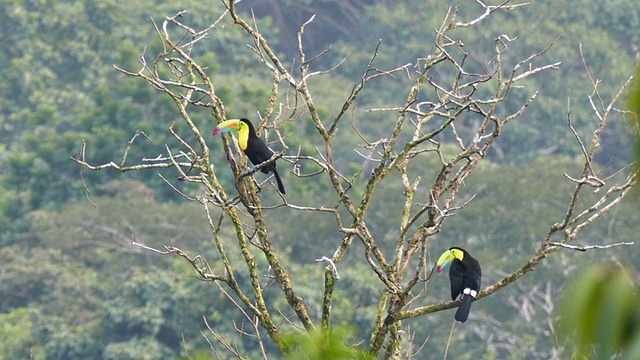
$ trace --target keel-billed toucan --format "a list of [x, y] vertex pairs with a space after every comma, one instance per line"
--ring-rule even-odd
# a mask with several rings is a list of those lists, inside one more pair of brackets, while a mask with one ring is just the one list
[[460, 305], [455, 315], [455, 320], [462, 322], [466, 321], [469, 314], [472, 301], [476, 299], [480, 288], [482, 272], [479, 262], [474, 258], [464, 249], [457, 247], [452, 247], [441, 255], [436, 265], [438, 274], [449, 265], [451, 265], [449, 274], [450, 278], [451, 292], [452, 301], [460, 295]]
[[[245, 118], [224, 121], [214, 128], [212, 136], [230, 131], [238, 131], [239, 135], [239, 143], [240, 147], [252, 163], [256, 166], [270, 159], [275, 153], [266, 145], [264, 141], [257, 136], [255, 129], [250, 121]], [[261, 168], [261, 171], [266, 174], [273, 171], [280, 193], [284, 194], [285, 190], [276, 167], [275, 160], [267, 165]]]

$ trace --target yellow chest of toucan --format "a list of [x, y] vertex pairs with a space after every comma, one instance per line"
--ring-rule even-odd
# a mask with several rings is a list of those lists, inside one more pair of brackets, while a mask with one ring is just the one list
[[241, 121], [240, 125], [240, 129], [238, 130], [238, 134], [239, 138], [238, 139], [240, 147], [244, 152], [247, 149], [248, 145], [249, 133], [249, 129], [248, 125]]

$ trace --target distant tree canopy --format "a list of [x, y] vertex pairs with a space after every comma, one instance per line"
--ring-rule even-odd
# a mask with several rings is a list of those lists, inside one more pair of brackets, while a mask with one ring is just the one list
[[[0, 11], [0, 23], [5, 51], [0, 55], [2, 61], [0, 95], [0, 165], [3, 169], [0, 185], [7, 189], [0, 202], [0, 219], [14, 218], [43, 205], [55, 205], [84, 196], [76, 165], [68, 161], [69, 156], [76, 154], [79, 138], [98, 144], [87, 154], [98, 162], [108, 161], [137, 130], [144, 131], [154, 142], [139, 141], [130, 154], [132, 159], [154, 151], [161, 152], [164, 144], [172, 141], [164, 131], [175, 116], [167, 99], [155, 96], [151, 89], [114, 71], [112, 64], [134, 69], [139, 54], [156, 52], [158, 44], [149, 18], [161, 21], [163, 16], [183, 8], [189, 10], [188, 23], [194, 26], [205, 26], [213, 21], [223, 6], [219, 3], [206, 4], [190, 1], [177, 6], [148, 0], [129, 3], [110, 0], [97, 3], [89, 1], [46, 1], [38, 7], [32, 7], [28, 1], [13, 1]], [[502, 34], [519, 39], [510, 50], [513, 58], [543, 49], [559, 37], [542, 62], [551, 58], [562, 62], [560, 73], [542, 75], [528, 81], [544, 95], [497, 145], [492, 157], [498, 162], [519, 163], [529, 161], [541, 153], [575, 155], [580, 152], [568, 133], [559, 130], [566, 125], [569, 95], [573, 120], [579, 129], [590, 107], [586, 100], [588, 82], [583, 71], [578, 49], [580, 44], [594, 74], [615, 84], [628, 74], [638, 50], [633, 50], [637, 18], [625, 16], [625, 27], [620, 28], [617, 16], [640, 13], [635, 1], [582, 2], [575, 6], [544, 0], [514, 12], [496, 14], [488, 19], [481, 32], [467, 32], [465, 42], [477, 45], [467, 61], [476, 64], [479, 72], [491, 69], [491, 39]], [[432, 34], [449, 5], [438, 1], [360, 1], [354, 2], [308, 1], [242, 1], [238, 8], [247, 13], [253, 9], [264, 34], [278, 34], [279, 41], [271, 44], [293, 57], [299, 25], [316, 13], [316, 21], [310, 25], [307, 49], [312, 55], [332, 45], [332, 51], [317, 61], [319, 69], [331, 67], [346, 56], [346, 61], [330, 75], [333, 81], [348, 83], [357, 79], [378, 39], [383, 40], [377, 62], [382, 69], [424, 56], [432, 46], [413, 34]], [[269, 90], [268, 77], [250, 64], [251, 52], [237, 29], [214, 34], [205, 53], [197, 55], [206, 63], [211, 74], [222, 79], [229, 79], [219, 91], [232, 113], [250, 113], [261, 106]], [[601, 161], [628, 158], [629, 130], [619, 121], [603, 136]], [[380, 81], [362, 95], [363, 104], [374, 107], [392, 103], [407, 82], [399, 78], [396, 82]], [[85, 180], [96, 185], [109, 180], [114, 174], [85, 172]], [[478, 11], [479, 5], [470, 3], [462, 5], [460, 15], [463, 19]], [[130, 175], [158, 186], [161, 182], [154, 173]], [[459, 128], [464, 135], [475, 126], [471, 120]], [[333, 98], [329, 84], [323, 106], [329, 106]], [[202, 124], [211, 123], [210, 114], [202, 113], [198, 119]], [[600, 90], [604, 96], [611, 96], [613, 91], [603, 84]], [[377, 113], [369, 113], [370, 123], [376, 124]], [[166, 190], [161, 198], [172, 199], [174, 195]]]

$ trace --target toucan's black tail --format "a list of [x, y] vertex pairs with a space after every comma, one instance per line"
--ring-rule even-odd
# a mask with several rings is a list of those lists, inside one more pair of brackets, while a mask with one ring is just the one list
[[460, 322], [465, 322], [468, 318], [472, 301], [474, 301], [472, 297], [468, 295], [463, 295], [461, 299], [461, 303], [455, 315], [455, 320], [459, 321]]
[[274, 168], [273, 170], [274, 176], [276, 180], [279, 192], [282, 194], [285, 194], [285, 191], [284, 186], [277, 170]]

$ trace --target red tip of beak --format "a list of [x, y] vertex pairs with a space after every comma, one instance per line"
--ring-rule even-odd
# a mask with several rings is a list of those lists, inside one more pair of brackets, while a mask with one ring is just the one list
[[437, 266], [436, 269], [438, 273], [441, 273], [442, 267], [443, 266]]
[[216, 136], [220, 131], [221, 130], [217, 127], [215, 127], [212, 133], [212, 136]]

